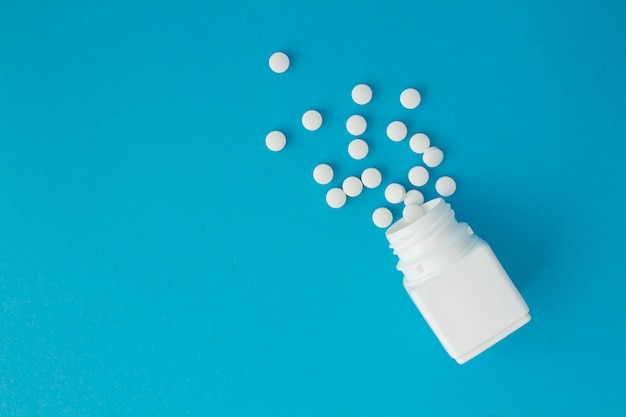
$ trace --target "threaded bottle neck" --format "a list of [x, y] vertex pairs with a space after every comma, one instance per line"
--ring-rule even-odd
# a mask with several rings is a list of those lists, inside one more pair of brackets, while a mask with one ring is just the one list
[[397, 267], [404, 275], [407, 282], [417, 282], [427, 278], [441, 269], [447, 264], [467, 251], [478, 239], [473, 234], [466, 223], [458, 223], [450, 206], [441, 197], [425, 203], [422, 207], [425, 213], [420, 217], [412, 222], [408, 222], [402, 219], [391, 226], [386, 232], [386, 236], [394, 253], [399, 259]]

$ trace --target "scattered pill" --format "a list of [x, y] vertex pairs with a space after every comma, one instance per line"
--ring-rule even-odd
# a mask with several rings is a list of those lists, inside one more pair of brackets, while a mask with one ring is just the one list
[[428, 182], [429, 176], [427, 169], [422, 166], [415, 166], [409, 170], [408, 177], [410, 183], [415, 186], [418, 187], [425, 185]]
[[385, 207], [379, 207], [374, 211], [372, 215], [372, 219], [375, 225], [380, 228], [386, 228], [392, 223], [393, 219], [393, 215], [391, 211]]
[[426, 134], [422, 133], [417, 133], [412, 136], [409, 141], [409, 145], [411, 150], [417, 154], [421, 154], [425, 152], [430, 146], [430, 139]]
[[367, 127], [367, 123], [364, 117], [360, 115], [352, 115], [347, 119], [346, 124], [346, 128], [350, 134], [356, 136], [360, 135], [365, 132]]
[[331, 166], [327, 164], [323, 163], [316, 166], [313, 171], [313, 177], [316, 182], [322, 185], [328, 184], [332, 180], [334, 176], [334, 172]]
[[361, 175], [361, 180], [364, 186], [371, 189], [378, 187], [382, 181], [382, 175], [380, 171], [375, 168], [371, 167], [364, 170]]
[[326, 200], [328, 205], [332, 208], [340, 208], [346, 203], [347, 197], [344, 191], [340, 188], [331, 188], [326, 195]]
[[405, 221], [410, 223], [418, 219], [419, 218], [423, 215], [423, 210], [421, 206], [416, 204], [409, 204], [404, 207], [402, 214]]
[[407, 190], [404, 200], [404, 204], [407, 205], [415, 204], [420, 205], [424, 203], [424, 197], [422, 193], [418, 190], [413, 189], [408, 191]]
[[453, 178], [447, 176], [443, 176], [438, 179], [435, 184], [435, 188], [438, 194], [442, 196], [442, 197], [446, 197], [450, 196], [455, 193], [456, 189], [456, 183]]
[[355, 197], [361, 194], [363, 189], [363, 185], [361, 181], [358, 177], [354, 176], [350, 176], [343, 181], [342, 188], [346, 195], [350, 197]]
[[432, 168], [436, 167], [441, 164], [444, 156], [442, 151], [436, 147], [430, 147], [423, 153], [423, 161], [427, 166]]
[[348, 148], [348, 152], [351, 157], [356, 160], [360, 160], [366, 157], [369, 151], [369, 147], [366, 141], [362, 139], [355, 139], [350, 142]]
[[290, 62], [289, 57], [283, 52], [274, 52], [270, 57], [269, 61], [269, 65], [272, 71], [276, 73], [283, 73], [289, 68]]
[[286, 137], [282, 132], [278, 131], [272, 131], [268, 133], [265, 139], [266, 146], [272, 151], [277, 152], [281, 150], [285, 147], [286, 143]]
[[387, 127], [386, 131], [388, 138], [393, 141], [397, 142], [401, 141], [406, 138], [407, 134], [407, 127], [403, 122], [399, 121], [392, 121]]
[[404, 186], [400, 184], [396, 183], [392, 183], [387, 186], [384, 193], [386, 200], [390, 203], [395, 204], [399, 203], [403, 201], [406, 193]]
[[401, 93], [400, 97], [400, 101], [403, 107], [408, 109], [412, 109], [417, 108], [421, 101], [421, 95], [416, 89], [412, 88], [407, 88]]
[[364, 105], [370, 102], [372, 98], [372, 90], [368, 85], [364, 84], [357, 84], [352, 90], [351, 96], [354, 102], [360, 105]]
[[320, 128], [322, 124], [322, 115], [318, 111], [314, 110], [308, 110], [303, 114], [302, 119], [302, 123], [305, 128], [310, 131], [314, 131]]

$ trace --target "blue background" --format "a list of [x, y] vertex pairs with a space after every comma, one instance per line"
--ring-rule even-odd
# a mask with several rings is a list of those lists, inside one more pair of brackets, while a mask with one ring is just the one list
[[[626, 60], [626, 3], [619, 1], [439, 2], [407, 1], [194, 2], [136, 1], [77, 2], [1, 0], [0, 7], [0, 415], [193, 416], [521, 416], [624, 415], [626, 258], [625, 254]], [[394, 119], [406, 120], [411, 132], [426, 131], [447, 156], [432, 175], [453, 174], [459, 191], [449, 199], [458, 216], [489, 242], [530, 306], [533, 321], [463, 367], [448, 357], [406, 294], [383, 232], [371, 225], [371, 210], [383, 203], [382, 188], [368, 191], [336, 211], [323, 202], [327, 188], [311, 181], [312, 168], [321, 161], [337, 166], [337, 181], [371, 164], [382, 168], [386, 182], [399, 181], [419, 158], [408, 150], [408, 142], [392, 143], [383, 137], [385, 124]], [[359, 163], [349, 160], [344, 118], [357, 111], [368, 117], [371, 157]], [[398, 94], [408, 85], [421, 89], [423, 103], [413, 112], [399, 107]], [[293, 58], [290, 70], [280, 75], [270, 72], [266, 61], [275, 50], [285, 50]], [[350, 89], [361, 81], [374, 88], [373, 103], [360, 109], [350, 99]], [[263, 145], [266, 132], [284, 129], [290, 142], [281, 153], [271, 153]], [[318, 108], [325, 122], [318, 132], [306, 132], [299, 123], [303, 111]]]

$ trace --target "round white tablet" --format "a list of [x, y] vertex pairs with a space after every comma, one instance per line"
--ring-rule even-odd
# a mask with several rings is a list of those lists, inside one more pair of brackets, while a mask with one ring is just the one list
[[346, 128], [350, 134], [356, 136], [360, 135], [365, 132], [367, 127], [367, 123], [364, 117], [360, 115], [352, 115], [347, 119], [346, 124]]
[[265, 141], [267, 148], [273, 151], [277, 152], [281, 150], [285, 147], [286, 143], [286, 137], [282, 132], [278, 131], [272, 131], [266, 135]]
[[440, 165], [444, 157], [443, 153], [439, 148], [435, 147], [430, 147], [423, 153], [423, 161], [427, 166], [432, 168]]
[[370, 102], [372, 98], [372, 90], [368, 85], [364, 84], [357, 84], [352, 90], [352, 98], [354, 102], [360, 105], [364, 105]]
[[438, 194], [443, 197], [447, 197], [453, 195], [456, 190], [456, 183], [453, 178], [447, 176], [443, 176], [438, 179], [435, 184], [435, 188]]
[[270, 56], [269, 63], [271, 70], [277, 73], [283, 73], [289, 68], [290, 62], [289, 57], [283, 52], [275, 52]]
[[327, 164], [323, 163], [316, 166], [313, 171], [313, 177], [316, 182], [323, 185], [330, 183], [334, 176], [334, 172], [331, 166]]
[[303, 114], [302, 119], [302, 123], [305, 128], [310, 131], [314, 131], [320, 128], [322, 124], [322, 115], [316, 110], [308, 110]]
[[369, 147], [367, 143], [362, 139], [355, 139], [350, 142], [348, 148], [348, 152], [351, 157], [356, 160], [360, 160], [366, 157], [369, 151]]
[[411, 150], [417, 154], [421, 154], [425, 152], [430, 146], [430, 139], [426, 134], [422, 133], [418, 133], [413, 135], [410, 139], [409, 144]]
[[399, 203], [403, 201], [406, 193], [404, 186], [400, 184], [396, 183], [392, 183], [387, 186], [384, 193], [386, 200], [390, 203], [395, 204]]
[[429, 176], [427, 169], [422, 166], [415, 166], [409, 170], [408, 177], [410, 183], [415, 186], [418, 187], [425, 185], [428, 182]]
[[404, 200], [404, 204], [407, 205], [415, 204], [420, 205], [424, 203], [424, 197], [422, 193], [418, 190], [413, 189], [408, 191], [407, 190]]
[[403, 107], [408, 109], [412, 109], [417, 108], [421, 101], [421, 95], [416, 89], [412, 88], [407, 88], [401, 93], [400, 97], [400, 101]]
[[361, 194], [363, 189], [363, 185], [361, 181], [358, 177], [354, 176], [350, 176], [345, 179], [342, 184], [342, 188], [346, 195], [350, 197], [355, 197]]
[[344, 191], [340, 188], [332, 188], [327, 192], [326, 197], [327, 204], [332, 208], [340, 208], [346, 203], [347, 197]]
[[406, 126], [403, 122], [399, 121], [392, 121], [387, 127], [386, 131], [388, 138], [393, 141], [397, 142], [401, 141], [406, 138], [408, 131]]
[[404, 220], [409, 223], [414, 221], [421, 217], [423, 214], [423, 210], [421, 206], [416, 204], [411, 204], [406, 206], [405, 206], [402, 213]]
[[380, 171], [375, 168], [371, 167], [367, 168], [362, 172], [361, 177], [362, 182], [365, 187], [372, 189], [377, 187], [381, 184], [382, 180], [382, 175]]
[[393, 217], [392, 213], [388, 208], [384, 207], [380, 207], [375, 210], [372, 215], [372, 219], [375, 225], [380, 228], [387, 228], [393, 222]]

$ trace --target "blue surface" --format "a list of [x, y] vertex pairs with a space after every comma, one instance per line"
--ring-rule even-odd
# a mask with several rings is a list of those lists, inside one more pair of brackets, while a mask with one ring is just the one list
[[[625, 249], [626, 65], [626, 2], [587, 2], [401, 2], [223, 2], [32, 2], [3, 0], [0, 7], [0, 416], [260, 416], [523, 416], [624, 415], [626, 257]], [[447, 155], [437, 174], [449, 173], [458, 180], [458, 193], [449, 199], [459, 217], [490, 243], [528, 303], [534, 319], [524, 328], [462, 367], [447, 356], [407, 296], [382, 232], [371, 225], [370, 212], [382, 202], [382, 189], [370, 191], [337, 211], [324, 205], [325, 189], [311, 181], [311, 169], [324, 159], [339, 167], [338, 179], [364, 167], [347, 159], [344, 119], [359, 108], [350, 101], [349, 90], [360, 81], [374, 87], [374, 101], [362, 110], [370, 122], [371, 163], [384, 169], [386, 180], [400, 180], [416, 159], [405, 142], [393, 144], [384, 138], [384, 124], [398, 117], [414, 131], [424, 130]], [[268, 70], [267, 59], [274, 50], [286, 50], [292, 56], [292, 68], [280, 76]], [[413, 111], [402, 110], [397, 101], [400, 90], [415, 85], [423, 94], [422, 106]], [[283, 129], [290, 139], [286, 150], [273, 154], [264, 147], [264, 136], [271, 129]], [[300, 126], [300, 115], [309, 108], [321, 109], [326, 121], [318, 132], [307, 132]]]

